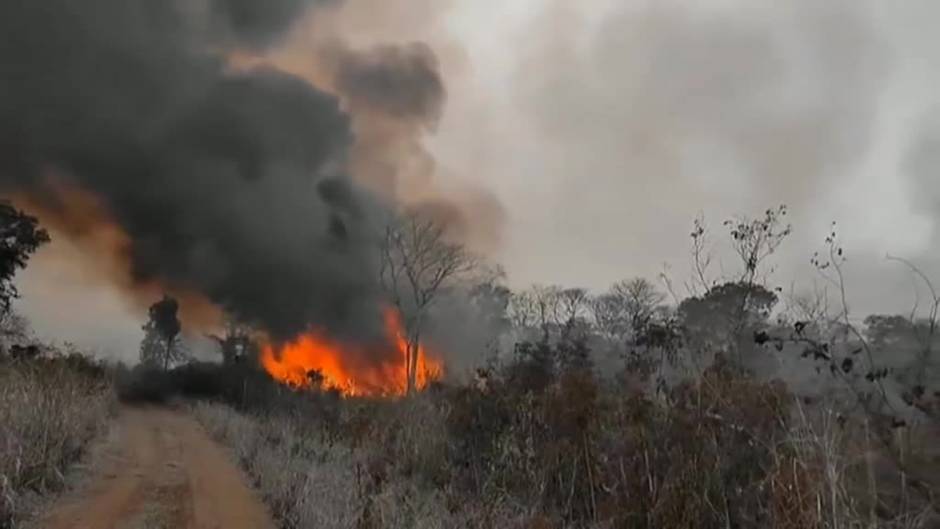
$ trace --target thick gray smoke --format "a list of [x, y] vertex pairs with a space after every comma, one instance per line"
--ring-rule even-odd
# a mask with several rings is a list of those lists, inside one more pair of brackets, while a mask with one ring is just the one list
[[[703, 210], [719, 223], [723, 216], [759, 211], [776, 203], [790, 204], [796, 227], [809, 233], [795, 260], [804, 264], [818, 242], [816, 218], [824, 229], [837, 213], [824, 210], [828, 196], [858, 173], [871, 149], [879, 116], [879, 99], [891, 80], [891, 57], [865, 3], [846, 1], [732, 2], [720, 5], [691, 2], [615, 2], [597, 21], [580, 21], [569, 14], [567, 4], [546, 15], [533, 29], [533, 47], [514, 81], [521, 110], [531, 123], [540, 148], [549, 153], [543, 162], [548, 179], [560, 173], [556, 201], [575, 204], [559, 237], [578, 238], [586, 256], [602, 255], [624, 226], [643, 226], [656, 218], [657, 228], [632, 230], [629, 242], [657, 260], [642, 267], [643, 275], [654, 275], [663, 260], [682, 264], [688, 243], [681, 240], [696, 213]], [[573, 197], [583, 197], [589, 211], [579, 211]], [[676, 233], [676, 238], [661, 237], [661, 232]]]
[[480, 174], [505, 205], [508, 217], [502, 261], [516, 286], [537, 282], [604, 288], [619, 279], [636, 275], [655, 278], [667, 262], [677, 283], [688, 278], [689, 227], [698, 213], [704, 213], [718, 245], [713, 273], [731, 272], [721, 221], [735, 214], [756, 214], [778, 203], [788, 203], [795, 233], [774, 258], [776, 281], [810, 287], [815, 275], [808, 258], [820, 247], [832, 221], [837, 221], [852, 259], [850, 278], [853, 312], [907, 310], [910, 299], [909, 279], [903, 270], [883, 259], [886, 252], [926, 262], [927, 234], [940, 216], [909, 207], [928, 177], [915, 180], [902, 159], [927, 107], [939, 108], [935, 89], [940, 54], [933, 25], [938, 7], [928, 0], [889, 3], [867, 0], [810, 1], [724, 0], [719, 2], [620, 0], [521, 0], [499, 14], [516, 18], [507, 22], [478, 3], [460, 2], [466, 33], [478, 44], [470, 50], [475, 73], [486, 82], [460, 84], [449, 79], [448, 111], [440, 126], [438, 159]]
[[404, 46], [382, 46], [360, 53], [346, 53], [337, 73], [337, 88], [354, 105], [365, 105], [392, 117], [403, 119], [414, 119], [433, 124], [438, 120], [442, 112], [445, 96], [445, 87], [438, 71], [437, 60], [432, 50], [424, 44], [414, 43]]
[[[4, 192], [25, 195], [53, 213], [67, 210], [60, 194], [51, 193], [49, 174], [64, 175], [69, 186], [93, 194], [132, 242], [124, 250], [134, 280], [199, 293], [236, 316], [284, 338], [313, 324], [340, 333], [370, 320], [376, 307], [373, 265], [372, 222], [379, 205], [357, 189], [344, 174], [351, 137], [350, 120], [335, 97], [313, 87], [309, 82], [269, 68], [229, 70], [224, 55], [234, 49], [257, 49], [274, 44], [296, 18], [324, 0], [174, 2], [169, 0], [51, 0], [44, 2], [4, 2], [0, 7], [0, 181]], [[400, 88], [386, 85], [392, 75], [367, 65], [351, 65], [345, 78], [350, 90], [368, 94]], [[439, 86], [429, 88], [437, 106]]]

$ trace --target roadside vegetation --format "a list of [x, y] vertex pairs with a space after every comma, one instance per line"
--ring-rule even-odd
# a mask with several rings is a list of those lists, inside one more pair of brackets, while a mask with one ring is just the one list
[[0, 494], [0, 527], [14, 527], [33, 513], [43, 499], [64, 489], [69, 468], [84, 457], [91, 442], [104, 432], [115, 409], [115, 399], [107, 370], [81, 355], [46, 352], [42, 358], [26, 359], [3, 359], [0, 363]]
[[[541, 284], [516, 293], [503, 285], [500, 271], [486, 270], [438, 227], [412, 222], [389, 232], [382, 268], [387, 293], [403, 316], [408, 367], [406, 393], [393, 398], [345, 396], [316, 372], [307, 373], [308, 386], [290, 388], [272, 379], [258, 364], [259, 345], [250, 330], [233, 323], [225, 337], [215, 337], [223, 354], [221, 364], [189, 362], [176, 301], [166, 296], [152, 306], [141, 349], [141, 364], [131, 370], [105, 368], [68, 348], [63, 352], [30, 339], [26, 322], [12, 311], [13, 275], [48, 237], [32, 220], [13, 209], [0, 207], [8, 233], [0, 241], [9, 266], [0, 267], [0, 527], [16, 527], [41, 499], [64, 488], [67, 471], [108, 424], [116, 396], [130, 403], [187, 403], [210, 434], [229, 448], [283, 529], [519, 528], [524, 529], [615, 528], [929, 529], [940, 526], [940, 295], [929, 274], [903, 259], [894, 259], [918, 284], [921, 295], [909, 314], [854, 315], [847, 309], [846, 256], [834, 228], [812, 260], [823, 288], [789, 293], [772, 285], [770, 259], [791, 233], [784, 207], [724, 222], [730, 251], [739, 267], [712, 274], [713, 243], [704, 220], [696, 220], [691, 233], [692, 278], [678, 282], [664, 273], [658, 284], [642, 278], [625, 279], [601, 293]], [[435, 381], [419, 392], [414, 365], [424, 339], [433, 340], [437, 323], [456, 314], [479, 353], [472, 369]], [[407, 270], [434, 270], [428, 277]]]
[[936, 328], [940, 300], [928, 275], [902, 261], [932, 299], [905, 316], [871, 315], [860, 321], [846, 309], [845, 255], [834, 229], [812, 261], [828, 289], [797, 294], [770, 286], [767, 261], [790, 233], [783, 207], [756, 218], [731, 219], [724, 224], [741, 268], [730, 276], [711, 276], [709, 231], [700, 219], [692, 231], [693, 278], [683, 283], [687, 295], [681, 296], [668, 276], [659, 286], [642, 279], [626, 280], [595, 296], [582, 289], [541, 286], [512, 293], [491, 276], [483, 283], [456, 285], [448, 292], [489, 310], [488, 321], [497, 322], [496, 341], [510, 346], [468, 377], [443, 381], [400, 399], [345, 398], [328, 388], [274, 389], [261, 376], [253, 383], [255, 398], [231, 398], [233, 391], [193, 405], [196, 414], [212, 435], [231, 448], [284, 528], [668, 528], [940, 528], [940, 383]]
[[[760, 382], [721, 360], [700, 376], [654, 397], [623, 379], [604, 381], [587, 371], [543, 369], [529, 356], [488, 374], [487, 386], [443, 387], [397, 401], [329, 400], [320, 395], [296, 395], [293, 409], [242, 413], [220, 403], [198, 403], [194, 411], [212, 435], [231, 448], [283, 527], [374, 528], [435, 527], [773, 527], [936, 527], [937, 430], [880, 423], [863, 416], [845, 416], [836, 402], [804, 402], [779, 382]], [[548, 348], [540, 352], [554, 356], [561, 351]]]
[[31, 333], [28, 321], [13, 310], [13, 302], [20, 295], [12, 281], [16, 272], [25, 267], [32, 253], [49, 241], [49, 234], [38, 225], [38, 220], [0, 201], [0, 528], [16, 527], [31, 516], [43, 500], [66, 487], [66, 475], [70, 467], [84, 456], [91, 441], [103, 432], [114, 409], [115, 398], [111, 382], [111, 370], [68, 346], [61, 348], [40, 343]]

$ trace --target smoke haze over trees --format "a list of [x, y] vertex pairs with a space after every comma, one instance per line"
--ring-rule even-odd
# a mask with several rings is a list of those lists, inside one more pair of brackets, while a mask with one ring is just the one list
[[[807, 261], [830, 222], [838, 219], [855, 264], [850, 274], [852, 304], [867, 313], [889, 303], [898, 311], [907, 303], [908, 283], [883, 258], [886, 251], [935, 265], [935, 170], [928, 141], [939, 100], [924, 86], [933, 85], [940, 58], [929, 20], [936, 16], [935, 4], [919, 1], [888, 5], [872, 1], [797, 2], [658, 2], [591, 0], [580, 2], [524, 1], [499, 11], [500, 23], [492, 23], [488, 8], [459, 5], [455, 23], [475, 67], [474, 94], [455, 82], [439, 134], [449, 162], [481, 174], [511, 212], [501, 259], [515, 287], [532, 282], [574, 284], [600, 289], [626, 275], [656, 276], [666, 261], [679, 277], [686, 277], [687, 220], [702, 211], [712, 218], [738, 212], [755, 214], [769, 204], [787, 203], [796, 231], [776, 259], [781, 278], [811, 282], [813, 272]], [[726, 246], [716, 260], [730, 261]]]
[[[131, 6], [93, 2], [69, 22], [19, 6], [4, 21], [13, 36], [35, 21], [64, 36], [35, 48], [46, 53], [27, 63], [8, 46], [5, 76], [34, 80], [46, 63], [78, 86], [96, 77], [80, 78], [77, 71], [100, 71], [103, 91], [16, 87], [17, 97], [44, 97], [62, 108], [81, 97], [87, 108], [143, 109], [134, 119], [146, 123], [154, 105], [126, 102], [135, 87], [133, 71], [160, 71], [156, 82], [139, 82], [141, 90], [183, 93], [166, 87], [181, 76], [163, 64], [216, 63], [182, 84], [195, 101], [206, 76], [263, 76], [265, 63], [335, 102], [349, 137], [336, 148], [353, 163], [356, 180], [372, 191], [386, 189], [475, 232], [503, 217], [502, 245], [489, 246], [514, 288], [532, 283], [580, 285], [596, 292], [625, 276], [655, 277], [667, 261], [676, 277], [685, 278], [688, 219], [701, 211], [712, 217], [761, 209], [768, 203], [788, 202], [796, 230], [776, 258], [779, 280], [810, 291], [814, 272], [807, 259], [831, 220], [840, 220], [854, 264], [849, 270], [850, 301], [862, 316], [890, 303], [894, 312], [905, 309], [910, 283], [882, 258], [886, 251], [931, 265], [932, 170], [934, 95], [925, 90], [936, 70], [932, 3], [916, 1], [884, 8], [873, 2], [722, 3], [708, 6], [682, 1], [654, 7], [638, 2], [524, 0], [497, 10], [467, 2], [404, 0], [383, 3], [283, 0], [260, 9], [248, 2], [192, 2], [181, 17], [150, 17], [152, 30], [123, 32], [141, 23]], [[201, 205], [235, 192], [239, 197], [211, 216], [216, 225], [252, 211], [232, 232], [290, 233], [294, 249], [324, 233], [357, 235], [357, 223], [324, 202], [308, 180], [276, 176], [220, 192], [215, 177], [187, 178], [185, 190]], [[117, 68], [131, 85], [118, 88], [107, 68], [88, 66], [72, 41], [86, 34], [139, 51], [148, 40], [160, 43], [167, 27], [176, 36], [170, 45], [145, 46], [160, 57], [141, 59], [139, 70]], [[467, 215], [464, 208], [421, 195], [432, 173], [446, 176], [452, 189], [472, 181], [506, 205], [501, 214]], [[168, 268], [173, 279], [190, 274], [189, 263], [235, 252], [227, 237], [216, 243], [212, 227], [209, 245], [183, 244], [173, 255], [195, 254]], [[234, 159], [199, 173], [251, 172], [250, 148]], [[263, 308], [259, 304], [246, 319], [280, 311], [297, 321], [320, 318], [285, 305]], [[150, 127], [149, 138], [176, 134], [185, 126], [170, 127], [186, 105]], [[45, 269], [41, 253], [37, 268], [27, 273], [23, 284], [54, 298], [38, 275]], [[291, 262], [273, 256], [291, 245], [272, 240], [253, 247], [284, 267]], [[278, 231], [257, 226], [291, 220], [301, 210], [311, 221]], [[273, 219], [242, 204], [283, 202]], [[718, 245], [713, 265], [721, 268], [734, 257], [730, 245]], [[226, 158], [224, 146], [241, 140], [218, 138], [206, 157]], [[26, 119], [11, 103], [2, 103], [8, 124]], [[226, 291], [221, 272], [195, 281]], [[138, 252], [148, 254], [168, 246], [155, 235]], [[237, 59], [243, 55], [262, 57], [254, 73]], [[254, 293], [223, 296], [221, 304], [235, 306]], [[159, 199], [176, 200], [177, 187], [165, 183]], [[75, 182], [82, 178], [58, 168], [57, 178]], [[359, 285], [358, 270], [348, 282], [368, 293], [374, 285]], [[121, 112], [98, 112], [113, 125]], [[168, 13], [170, 2], [144, 8]], [[231, 112], [218, 105], [198, 114]], [[138, 273], [142, 278], [156, 273], [148, 264]], [[335, 266], [360, 262], [355, 253]], [[41, 30], [18, 41], [40, 40]], [[405, 93], [375, 87], [410, 87]], [[69, 126], [56, 133], [66, 143]], [[96, 139], [92, 133], [72, 151]], [[149, 290], [141, 310], [155, 298]], [[395, 185], [380, 177], [394, 173]]]

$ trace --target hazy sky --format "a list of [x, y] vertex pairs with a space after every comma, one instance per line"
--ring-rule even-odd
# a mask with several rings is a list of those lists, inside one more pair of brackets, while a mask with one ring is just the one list
[[636, 274], [654, 276], [667, 261], [681, 282], [688, 257], [688, 234], [692, 219], [701, 212], [720, 236], [720, 221], [739, 213], [754, 214], [778, 203], [789, 204], [795, 233], [779, 257], [778, 281], [812, 280], [809, 258], [819, 248], [831, 222], [837, 220], [850, 259], [851, 284], [858, 310], [895, 310], [912, 302], [908, 275], [883, 259], [886, 252], [909, 257], [929, 269], [935, 261], [938, 185], [932, 174], [931, 145], [938, 99], [934, 89], [940, 48], [930, 22], [939, 11], [933, 2], [884, 3], [857, 1], [561, 2], [531, 0], [495, 14], [477, 3], [459, 2], [452, 23], [467, 45], [475, 77], [472, 88], [451, 94], [449, 112], [434, 145], [441, 158], [484, 181], [502, 197], [510, 218], [502, 258], [515, 282], [556, 282], [600, 288], [617, 278]]
[[[836, 220], [849, 256], [850, 301], [857, 312], [906, 310], [914, 300], [908, 273], [883, 259], [886, 253], [909, 257], [940, 282], [940, 238], [934, 228], [940, 215], [940, 186], [933, 172], [940, 161], [940, 38], [934, 28], [940, 8], [933, 0], [882, 2], [859, 0], [698, 0], [514, 0], [507, 2], [396, 0], [400, 4], [435, 5], [435, 16], [415, 30], [414, 39], [427, 40], [438, 51], [448, 83], [448, 102], [442, 122], [428, 143], [438, 162], [440, 179], [475, 181], [498, 196], [507, 214], [502, 244], [494, 258], [506, 266], [514, 287], [534, 282], [585, 286], [597, 290], [618, 279], [638, 275], [654, 278], [667, 262], [678, 284], [687, 276], [690, 222], [701, 213], [709, 220], [717, 242], [723, 242], [721, 221], [736, 214], [755, 214], [782, 202], [789, 206], [795, 233], [777, 257], [777, 283], [810, 286], [814, 277], [808, 260]], [[70, 268], [78, 253], [60, 241], [42, 251], [20, 281], [24, 297], [20, 305], [42, 334], [93, 346], [112, 356], [135, 357], [141, 318], [114, 288]]]

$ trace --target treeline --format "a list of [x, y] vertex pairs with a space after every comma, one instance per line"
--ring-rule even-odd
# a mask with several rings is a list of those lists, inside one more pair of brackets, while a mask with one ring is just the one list
[[492, 358], [511, 356], [512, 349], [537, 344], [576, 346], [590, 351], [588, 358], [602, 373], [629, 373], [634, 383], [643, 383], [651, 392], [702, 374], [719, 356], [737, 368], [763, 380], [779, 379], [799, 394], [809, 397], [835, 392], [874, 413], [894, 415], [898, 421], [936, 414], [940, 395], [940, 334], [937, 330], [940, 298], [930, 278], [910, 263], [899, 259], [929, 296], [906, 315], [875, 314], [859, 319], [846, 307], [847, 286], [844, 280], [845, 255], [835, 230], [825, 236], [825, 250], [813, 256], [812, 263], [827, 288], [801, 294], [773, 286], [770, 259], [791, 232], [783, 206], [755, 218], [740, 217], [723, 223], [730, 245], [738, 259], [737, 267], [725, 267], [721, 276], [712, 275], [711, 236], [702, 218], [695, 221], [691, 235], [692, 277], [678, 285], [665, 273], [655, 282], [640, 277], [617, 282], [606, 291], [595, 295], [582, 288], [538, 285], [517, 293], [501, 285], [501, 275], [491, 275], [466, 290], [470, 305], [478, 307], [476, 319], [486, 320]]

